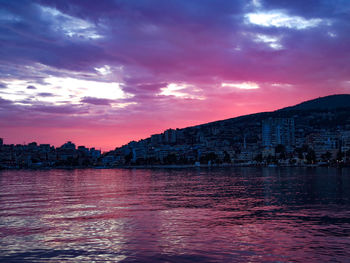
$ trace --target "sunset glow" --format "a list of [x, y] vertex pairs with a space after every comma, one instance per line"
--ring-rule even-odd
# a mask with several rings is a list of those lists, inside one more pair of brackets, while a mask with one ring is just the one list
[[222, 87], [227, 87], [241, 89], [243, 90], [258, 89], [259, 87], [256, 83], [244, 82], [242, 83], [222, 83]]
[[257, 112], [274, 110], [325, 95], [350, 92], [350, 2], [341, 0], [327, 1], [282, 1], [268, 0], [234, 1], [221, 0], [215, 1], [165, 1], [161, 0], [147, 1], [70, 1], [66, 0], [48, 1], [1, 1], [0, 6], [0, 136], [7, 143], [19, 143], [35, 141], [39, 143], [50, 143], [58, 146], [71, 139], [78, 145], [97, 146], [106, 151], [134, 140], [144, 138], [169, 128], [180, 128]]

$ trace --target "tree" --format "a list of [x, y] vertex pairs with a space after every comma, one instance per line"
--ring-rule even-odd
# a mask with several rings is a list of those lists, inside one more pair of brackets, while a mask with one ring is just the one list
[[278, 153], [285, 153], [286, 151], [286, 149], [284, 145], [280, 144], [278, 144], [275, 148], [275, 152]]
[[254, 161], [259, 162], [257, 163], [261, 163], [263, 161], [263, 157], [261, 153], [259, 154], [254, 157]]
[[344, 156], [344, 153], [339, 150], [337, 154], [336, 159], [338, 161], [342, 161]]
[[316, 161], [316, 155], [314, 150], [310, 149], [307, 154], [306, 157], [307, 162], [310, 163], [315, 163]]
[[136, 161], [136, 165], [141, 165], [145, 164], [145, 159], [141, 157], [142, 158], [137, 158]]
[[210, 160], [213, 164], [213, 162], [217, 162], [218, 160], [218, 156], [213, 152], [209, 152], [211, 153], [208, 153], [203, 156], [201, 156], [200, 161], [202, 163], [208, 163]]
[[266, 160], [268, 164], [273, 163], [277, 163], [276, 158], [275, 156], [269, 155], [268, 155]]
[[163, 162], [166, 164], [175, 164], [177, 162], [177, 158], [175, 154], [174, 153], [170, 153], [172, 154], [168, 154], [164, 159]]
[[125, 162], [126, 164], [130, 164], [131, 160], [132, 160], [133, 156], [132, 152], [130, 150], [129, 155], [128, 153], [125, 157]]
[[310, 148], [307, 144], [304, 144], [301, 149], [301, 151], [306, 153], [309, 152]]
[[223, 158], [224, 163], [231, 163], [231, 159], [229, 153], [228, 155], [227, 151], [224, 151], [224, 160]]
[[326, 153], [321, 155], [321, 158], [325, 161], [330, 161], [331, 157], [332, 159], [332, 155], [328, 150]]

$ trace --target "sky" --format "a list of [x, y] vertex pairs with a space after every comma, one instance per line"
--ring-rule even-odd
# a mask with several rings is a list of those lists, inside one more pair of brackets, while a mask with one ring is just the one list
[[171, 128], [180, 128], [262, 111], [270, 111], [299, 103], [306, 100], [333, 94], [350, 93], [350, 0], [192, 0], [51, 0], [0, 0], [0, 135], [6, 144], [28, 143], [34, 141], [59, 146], [69, 140], [81, 145], [109, 150], [133, 140], [138, 140]]

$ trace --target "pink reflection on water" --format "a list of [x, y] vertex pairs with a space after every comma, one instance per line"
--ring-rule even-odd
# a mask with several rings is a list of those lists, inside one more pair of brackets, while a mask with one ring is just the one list
[[[345, 260], [349, 257], [350, 242], [348, 238], [350, 231], [349, 193], [341, 190], [350, 187], [350, 180], [342, 175], [331, 176], [324, 170], [314, 171], [311, 177], [303, 171], [287, 170], [266, 173], [266, 170], [247, 169], [243, 170], [178, 170], [128, 170], [22, 171], [0, 172], [0, 201], [0, 229], [2, 246], [1, 259], [40, 258], [57, 260], [77, 258], [82, 260], [145, 261], [149, 260], [158, 261], [248, 261], [253, 262], [286, 261], [307, 262]], [[335, 189], [332, 185], [335, 180], [341, 187]]]

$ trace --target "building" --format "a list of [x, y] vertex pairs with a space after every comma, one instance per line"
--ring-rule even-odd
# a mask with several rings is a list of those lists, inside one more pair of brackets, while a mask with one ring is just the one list
[[335, 158], [338, 151], [339, 151], [340, 145], [340, 137], [339, 133], [335, 132], [325, 131], [321, 131], [317, 133], [312, 133], [307, 136], [307, 142], [315, 152], [317, 158], [320, 159], [322, 155], [327, 153], [328, 152], [331, 154], [332, 158]]
[[90, 148], [90, 156], [94, 159], [96, 159], [100, 157], [101, 155], [101, 150], [97, 150], [94, 148]]
[[68, 142], [62, 145], [61, 148], [67, 150], [75, 150], [76, 148], [75, 144], [70, 141], [68, 141]]
[[176, 143], [176, 130], [172, 129], [169, 129], [164, 132], [164, 142], [167, 143]]
[[237, 161], [240, 162], [248, 162], [253, 160], [254, 158], [254, 152], [246, 150], [242, 151], [240, 151], [242, 152], [237, 155]]
[[3, 144], [3, 138], [0, 138], [0, 148]]
[[342, 141], [341, 147], [341, 151], [344, 153], [348, 153], [346, 152], [350, 151], [350, 131], [345, 131], [341, 133], [341, 143]]
[[262, 121], [262, 147], [275, 147], [278, 145], [284, 145], [287, 151], [292, 151], [293, 147], [295, 144], [295, 126], [293, 118], [270, 118]]
[[69, 141], [68, 142], [64, 144], [59, 148], [57, 148], [57, 158], [60, 160], [66, 161], [69, 159], [73, 159], [77, 157], [77, 153], [75, 144]]
[[158, 145], [162, 143], [162, 135], [160, 134], [155, 134], [151, 136], [150, 140], [152, 145]]
[[81, 155], [88, 156], [89, 154], [89, 149], [84, 146], [78, 146], [77, 151], [78, 149], [78, 151]]

